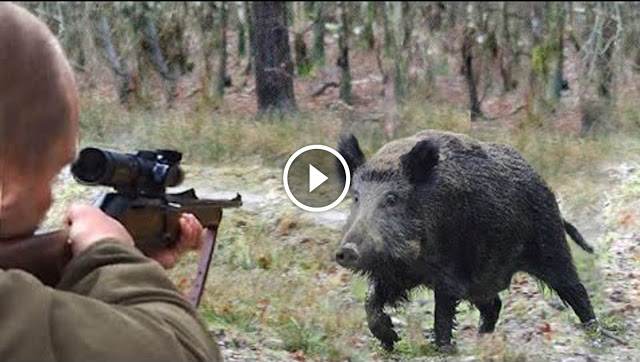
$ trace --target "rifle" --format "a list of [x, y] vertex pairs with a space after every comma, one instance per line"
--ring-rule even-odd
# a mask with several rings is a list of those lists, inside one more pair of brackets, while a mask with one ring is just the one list
[[[146, 255], [172, 246], [178, 239], [180, 230], [179, 221], [181, 213], [192, 213], [205, 228], [204, 238], [196, 275], [187, 298], [196, 308], [199, 304], [214, 251], [217, 232], [222, 216], [222, 208], [240, 207], [242, 203], [239, 193], [232, 199], [199, 199], [193, 189], [173, 194], [166, 193], [166, 188], [176, 186], [183, 182], [184, 174], [179, 165], [183, 154], [172, 150], [140, 151], [135, 154], [124, 154], [90, 147], [82, 150], [70, 169], [74, 179], [81, 184], [113, 187], [117, 191], [107, 194], [96, 203], [103, 211], [120, 222], [129, 231], [138, 249]], [[0, 269], [22, 269], [34, 275], [46, 285], [55, 286], [59, 281], [65, 266], [71, 258], [68, 236], [64, 230], [23, 238], [0, 241]]]

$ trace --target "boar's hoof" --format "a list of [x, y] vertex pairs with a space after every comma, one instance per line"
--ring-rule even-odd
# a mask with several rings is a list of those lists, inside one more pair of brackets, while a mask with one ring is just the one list
[[484, 334], [493, 333], [495, 329], [495, 327], [493, 326], [486, 326], [483, 322], [479, 328], [478, 333], [480, 334]]
[[383, 348], [388, 351], [392, 351], [394, 347], [395, 342], [401, 340], [397, 334], [393, 329], [393, 325], [389, 316], [385, 314], [381, 314], [374, 317], [369, 320], [369, 328], [372, 333], [381, 343]]
[[395, 342], [399, 341], [400, 339], [396, 332], [391, 328], [377, 328], [374, 333], [373, 329], [372, 332], [376, 338], [380, 341], [383, 348], [388, 351], [393, 351]]
[[443, 354], [455, 354], [457, 351], [457, 349], [455, 345], [450, 343], [442, 345], [438, 345], [437, 348], [438, 352], [442, 353]]
[[[394, 348], [395, 340], [392, 341], [381, 341], [382, 348], [387, 351], [390, 352], [394, 350]], [[397, 334], [393, 331], [390, 332], [394, 334], [395, 334], [397, 339], [396, 340], [398, 340]]]
[[491, 322], [485, 321], [483, 320], [480, 324], [480, 326], [478, 332], [478, 333], [483, 334], [489, 333], [493, 333], [495, 329], [495, 322]]

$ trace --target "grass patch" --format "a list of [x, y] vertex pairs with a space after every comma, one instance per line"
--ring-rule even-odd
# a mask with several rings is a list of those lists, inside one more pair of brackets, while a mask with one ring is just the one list
[[609, 313], [604, 315], [599, 318], [601, 325], [604, 329], [615, 332], [623, 332], [626, 328], [625, 321], [622, 316], [613, 313]]
[[403, 339], [397, 342], [393, 353], [384, 352], [387, 356], [391, 356], [398, 355], [404, 358], [432, 357], [437, 356], [445, 356], [445, 354], [439, 352], [434, 344], [430, 343], [423, 338], [422, 341], [414, 341]]
[[243, 302], [235, 301], [230, 303], [226, 303], [213, 308], [209, 306], [205, 307], [201, 311], [203, 318], [212, 326], [227, 328], [231, 327], [244, 332], [255, 332], [257, 319], [254, 306]]
[[368, 288], [368, 282], [365, 277], [360, 276], [356, 275], [352, 278], [350, 288], [351, 286], [351, 292], [356, 301], [363, 303], [366, 299]]
[[292, 317], [279, 325], [277, 329], [277, 333], [284, 342], [284, 349], [291, 352], [302, 351], [307, 354], [316, 355], [322, 355], [326, 354], [325, 348], [327, 347], [325, 343], [327, 337], [322, 328], [307, 320], [299, 320]]

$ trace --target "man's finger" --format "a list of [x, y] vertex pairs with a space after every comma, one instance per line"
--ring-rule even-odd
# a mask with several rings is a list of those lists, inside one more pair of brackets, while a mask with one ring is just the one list
[[188, 248], [188, 245], [184, 245], [189, 242], [189, 240], [191, 233], [191, 227], [189, 221], [187, 217], [184, 216], [180, 218], [180, 236], [178, 241], [176, 245], [176, 249], [181, 252]]
[[66, 214], [68, 218], [72, 220], [76, 218], [81, 214], [86, 213], [88, 209], [92, 208], [88, 205], [80, 203], [73, 203], [68, 209]]
[[158, 262], [162, 266], [166, 269], [169, 269], [176, 265], [177, 257], [175, 251], [172, 249], [166, 249], [156, 253], [149, 256]]
[[190, 214], [185, 214], [184, 220], [181, 225], [182, 225], [183, 234], [180, 241], [180, 250], [193, 249], [198, 247], [200, 235], [199, 235], [202, 228], [199, 222], [196, 217]]
[[64, 224], [71, 225], [73, 221], [77, 216], [80, 211], [79, 212], [80, 206], [80, 204], [74, 203], [67, 210], [65, 214], [64, 220]]

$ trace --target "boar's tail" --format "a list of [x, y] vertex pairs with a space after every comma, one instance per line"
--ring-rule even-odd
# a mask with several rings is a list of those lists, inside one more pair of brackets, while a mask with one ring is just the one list
[[565, 230], [574, 241], [577, 244], [584, 250], [589, 253], [593, 253], [594, 251], [593, 247], [587, 243], [579, 232], [574, 225], [563, 219], [564, 226]]

